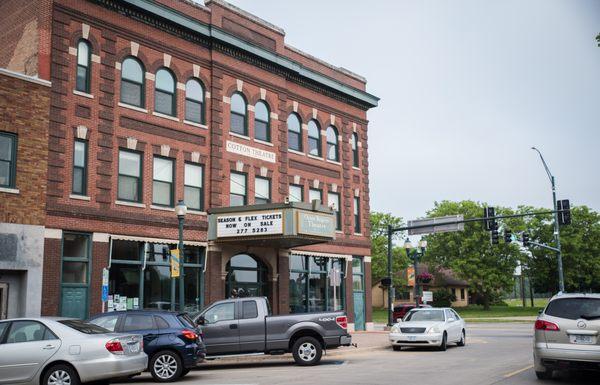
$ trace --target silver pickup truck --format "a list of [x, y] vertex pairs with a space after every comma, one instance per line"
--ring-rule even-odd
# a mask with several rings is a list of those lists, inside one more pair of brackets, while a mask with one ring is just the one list
[[203, 328], [203, 338], [207, 351], [207, 359], [236, 355], [250, 355], [259, 353], [270, 354], [282, 354], [291, 352], [297, 364], [304, 366], [319, 364], [324, 349], [351, 345], [351, 337], [347, 331], [347, 318], [345, 312], [326, 312], [271, 316], [267, 299], [263, 297], [248, 297], [217, 301], [195, 316], [195, 321]]

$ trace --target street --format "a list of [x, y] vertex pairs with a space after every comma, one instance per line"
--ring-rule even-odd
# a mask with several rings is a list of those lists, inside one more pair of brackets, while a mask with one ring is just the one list
[[[463, 348], [452, 346], [445, 352], [422, 349], [412, 349], [395, 352], [386, 344], [387, 333], [356, 333], [353, 340], [359, 344], [359, 348], [345, 348], [330, 352], [320, 366], [302, 368], [293, 364], [291, 357], [247, 358], [216, 361], [201, 365], [199, 369], [188, 374], [180, 383], [213, 385], [222, 384], [250, 385], [293, 384], [378, 384], [418, 383], [424, 385], [475, 385], [494, 384], [505, 385], [542, 384], [535, 376], [532, 366], [532, 325], [523, 323], [483, 323], [469, 325], [467, 345]], [[577, 378], [569, 377], [568, 373], [561, 373], [548, 383], [564, 385], [581, 385], [598, 383], [600, 374], [583, 374]], [[145, 373], [129, 382], [137, 384], [152, 384], [149, 374]]]

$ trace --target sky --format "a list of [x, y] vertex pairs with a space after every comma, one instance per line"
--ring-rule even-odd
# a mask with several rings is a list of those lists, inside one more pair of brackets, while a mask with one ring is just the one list
[[556, 180], [558, 199], [570, 199], [572, 205], [586, 205], [600, 212], [600, 50], [594, 37], [600, 32], [600, 0], [594, 0], [320, 0], [289, 1], [275, 0], [231, 0], [230, 2], [284, 29], [287, 43], [335, 65], [344, 67], [368, 78], [367, 91], [381, 98], [379, 106], [368, 111], [371, 210], [389, 212], [406, 220], [425, 216], [436, 201], [470, 199], [496, 206], [528, 205], [549, 208], [553, 205], [550, 184], [538, 155], [530, 147], [535, 146], [541, 150]]

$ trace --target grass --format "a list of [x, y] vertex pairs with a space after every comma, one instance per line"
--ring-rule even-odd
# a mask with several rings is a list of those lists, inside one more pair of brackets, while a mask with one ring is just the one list
[[[522, 307], [522, 300], [509, 300], [505, 301], [508, 306], [493, 306], [488, 310], [484, 310], [482, 305], [471, 305], [464, 307], [455, 308], [461, 317], [471, 320], [481, 318], [490, 318], [489, 322], [493, 322], [502, 321], [503, 318], [530, 316], [537, 316], [539, 311], [546, 305], [548, 299], [538, 299], [534, 299], [534, 307], [529, 307], [530, 303], [527, 299], [527, 307]], [[388, 314], [386, 309], [380, 308], [373, 308], [373, 322], [378, 323], [387, 323]]]

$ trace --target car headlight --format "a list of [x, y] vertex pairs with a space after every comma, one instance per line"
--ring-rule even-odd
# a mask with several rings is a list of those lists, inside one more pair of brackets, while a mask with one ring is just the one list
[[400, 333], [400, 326], [398, 324], [394, 324], [396, 325], [393, 325], [391, 329], [391, 333]]
[[428, 330], [429, 335], [430, 334], [440, 333], [441, 331], [440, 327], [437, 325], [433, 326]]

